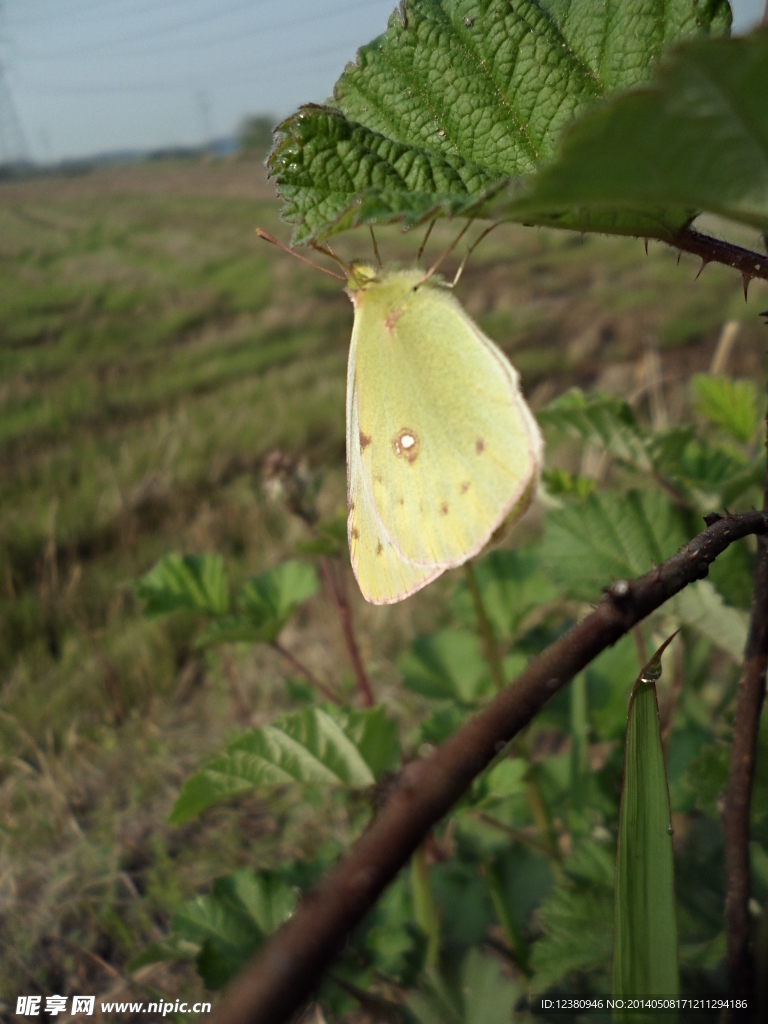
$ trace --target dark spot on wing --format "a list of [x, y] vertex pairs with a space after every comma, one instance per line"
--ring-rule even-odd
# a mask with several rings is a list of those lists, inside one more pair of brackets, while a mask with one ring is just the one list
[[392, 441], [393, 449], [397, 456], [405, 458], [410, 463], [414, 463], [418, 456], [420, 447], [419, 438], [413, 430], [407, 427], [403, 427], [395, 436]]
[[350, 499], [348, 505], [350, 513], [351, 512], [355, 510], [355, 503], [353, 499]]
[[447, 502], [443, 502], [440, 507], [440, 514], [443, 516], [447, 515], [449, 511], [449, 507]]
[[463, 481], [460, 486], [460, 494], [466, 494], [470, 487], [470, 481]]
[[404, 506], [404, 498], [402, 497], [401, 496], [398, 500], [398, 502], [401, 507]]
[[478, 455], [482, 453], [485, 449], [485, 443], [482, 438], [478, 438], [475, 443], [475, 448]]
[[360, 431], [359, 437], [360, 443], [360, 448], [361, 452], [365, 450], [371, 443], [372, 438]]
[[377, 543], [376, 554], [377, 556], [381, 556], [381, 555], [383, 551], [383, 547], [380, 541]]
[[359, 532], [356, 527], [351, 530], [351, 535], [353, 539], [358, 540], [360, 536]]

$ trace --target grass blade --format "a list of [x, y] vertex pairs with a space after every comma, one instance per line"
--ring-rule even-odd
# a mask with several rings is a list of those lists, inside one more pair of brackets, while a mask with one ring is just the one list
[[[642, 670], [631, 695], [628, 717], [616, 867], [613, 996], [671, 996], [679, 992], [673, 869], [669, 795], [661, 742], [655, 681], [661, 676], [661, 654], [671, 641], [671, 636]], [[632, 1019], [629, 1014], [620, 1014], [621, 1021]]]

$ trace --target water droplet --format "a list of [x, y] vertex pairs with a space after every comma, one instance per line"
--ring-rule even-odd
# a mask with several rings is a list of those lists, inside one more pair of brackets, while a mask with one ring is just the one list
[[464, 27], [469, 28], [473, 27], [474, 23], [474, 18], [472, 17], [468, 17], [464, 19]]
[[667, 832], [670, 836], [674, 835], [674, 829], [672, 825], [670, 824], [667, 828]]

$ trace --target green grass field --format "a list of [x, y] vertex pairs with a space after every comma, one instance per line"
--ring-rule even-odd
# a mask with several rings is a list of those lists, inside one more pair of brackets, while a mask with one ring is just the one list
[[[182, 781], [237, 725], [260, 722], [289, 703], [282, 682], [286, 669], [269, 650], [241, 648], [200, 656], [190, 644], [195, 623], [180, 616], [154, 623], [143, 620], [130, 584], [167, 551], [219, 551], [236, 581], [292, 555], [307, 528], [264, 491], [264, 457], [278, 448], [322, 475], [319, 506], [329, 516], [344, 508], [344, 368], [353, 310], [340, 285], [256, 238], [255, 226], [289, 238], [261, 164], [242, 161], [105, 169], [85, 176], [0, 184], [0, 992], [8, 1010], [18, 994], [79, 991], [139, 998], [200, 990], [193, 967], [151, 966], [129, 976], [128, 963], [145, 945], [161, 937], [176, 906], [224, 871], [252, 862], [262, 866], [323, 846], [335, 822], [282, 797], [270, 806], [250, 798], [177, 829], [165, 820]], [[653, 244], [646, 258], [642, 243], [506, 227], [494, 232], [473, 257], [459, 288], [459, 299], [515, 361], [534, 409], [574, 384], [634, 397], [640, 417], [651, 416], [646, 380], [647, 350], [659, 352], [662, 406], [652, 410], [674, 422], [689, 414], [687, 382], [692, 373], [707, 369], [724, 321], [745, 319], [727, 370], [738, 376], [765, 379], [764, 332], [754, 314], [767, 303], [759, 282], [745, 305], [740, 276], [713, 265], [694, 283], [698, 262]], [[400, 705], [395, 658], [414, 634], [442, 618], [450, 576], [399, 607], [365, 606], [349, 572], [347, 582], [364, 657], [378, 695]], [[320, 677], [352, 687], [351, 674], [335, 617], [319, 596], [282, 638]], [[377, 235], [385, 259], [409, 261], [421, 241], [392, 228]], [[371, 258], [370, 239], [363, 231], [338, 241], [341, 255]], [[456, 230], [444, 224], [434, 231], [427, 255], [439, 253]]]

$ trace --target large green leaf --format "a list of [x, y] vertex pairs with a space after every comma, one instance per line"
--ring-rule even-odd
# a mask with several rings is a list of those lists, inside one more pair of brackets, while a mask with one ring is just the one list
[[537, 418], [542, 427], [548, 427], [592, 443], [605, 449], [622, 461], [647, 471], [651, 466], [646, 450], [646, 432], [641, 429], [628, 403], [613, 396], [597, 393], [585, 395], [577, 387], [559, 397], [537, 413]]
[[215, 554], [183, 555], [172, 553], [165, 556], [136, 584], [135, 589], [144, 606], [144, 614], [148, 616], [163, 615], [180, 608], [185, 608], [211, 615], [220, 615], [226, 612], [228, 605], [228, 584], [222, 557]]
[[616, 865], [613, 994], [617, 996], [673, 996], [679, 992], [670, 802], [661, 741], [655, 682], [661, 674], [661, 647], [641, 673], [633, 689], [628, 716]]
[[462, 963], [459, 977], [449, 981], [434, 975], [424, 980], [421, 990], [408, 993], [406, 1005], [419, 1024], [509, 1024], [519, 990], [517, 984], [502, 972], [500, 959], [483, 954], [477, 949], [471, 949]]
[[532, 181], [530, 189], [508, 201], [498, 215], [569, 226], [577, 209], [580, 218], [607, 217], [618, 211], [666, 211], [653, 234], [664, 239], [661, 221], [670, 222], [693, 208], [725, 216], [765, 230], [768, 226], [768, 119], [765, 115], [765, 97], [768, 93], [768, 32], [763, 31], [744, 38], [692, 42], [661, 63], [658, 76], [651, 85], [606, 102], [577, 120], [564, 142], [558, 159]]
[[753, 437], [758, 423], [758, 389], [753, 381], [745, 380], [738, 381], [727, 377], [704, 374], [696, 374], [692, 379], [692, 384], [696, 398], [697, 411], [710, 421], [722, 427], [738, 441], [747, 442]]
[[[286, 202], [285, 217], [296, 225], [294, 241], [322, 236], [360, 224], [400, 220], [410, 226], [434, 214], [457, 216], [477, 213], [508, 179], [529, 174], [553, 156], [562, 129], [573, 117], [602, 97], [647, 81], [657, 57], [668, 44], [682, 38], [723, 33], [731, 21], [726, 0], [671, 0], [662, 6], [649, 0], [615, 0], [602, 4], [576, 0], [409, 0], [391, 15], [386, 33], [358, 51], [356, 63], [348, 66], [334, 89], [333, 107], [305, 107], [279, 126], [269, 167]], [[688, 217], [678, 213], [670, 219], [636, 217], [620, 230], [649, 230], [657, 220], [670, 233]], [[572, 214], [572, 226], [610, 226], [610, 218]]]
[[714, 586], [707, 580], [700, 580], [688, 586], [673, 598], [667, 607], [680, 622], [695, 629], [732, 658], [735, 662], [740, 663], [744, 654], [748, 625], [748, 614], [745, 610], [726, 605]]
[[571, 596], [585, 600], [595, 600], [601, 589], [613, 580], [636, 577], [650, 570], [653, 562], [659, 564], [675, 552], [688, 538], [684, 523], [678, 511], [659, 490], [647, 491], [631, 491], [624, 495], [608, 492], [590, 494], [584, 502], [574, 503], [550, 514], [547, 521], [543, 552], [551, 573], [566, 589]]
[[431, 699], [449, 699], [464, 705], [470, 705], [489, 692], [491, 685], [486, 664], [482, 656], [478, 638], [472, 633], [462, 630], [447, 630], [417, 637], [409, 649], [400, 659], [398, 663], [405, 687]]
[[172, 937], [177, 946], [187, 943], [197, 948], [197, 966], [205, 985], [211, 989], [219, 989], [231, 978], [267, 936], [276, 930], [292, 914], [297, 898], [297, 891], [277, 876], [266, 872], [257, 873], [245, 869], [215, 880], [210, 895], [203, 895], [186, 902], [175, 914], [172, 924]]
[[[170, 822], [179, 824], [198, 814], [212, 804], [253, 789], [299, 783], [327, 786], [368, 787], [376, 781], [374, 774], [355, 743], [344, 731], [345, 720], [337, 721], [329, 711], [314, 707], [281, 716], [268, 725], [248, 731], [229, 744], [224, 752], [186, 781], [171, 813]], [[357, 718], [351, 722], [352, 732], [364, 736], [366, 731]]]

